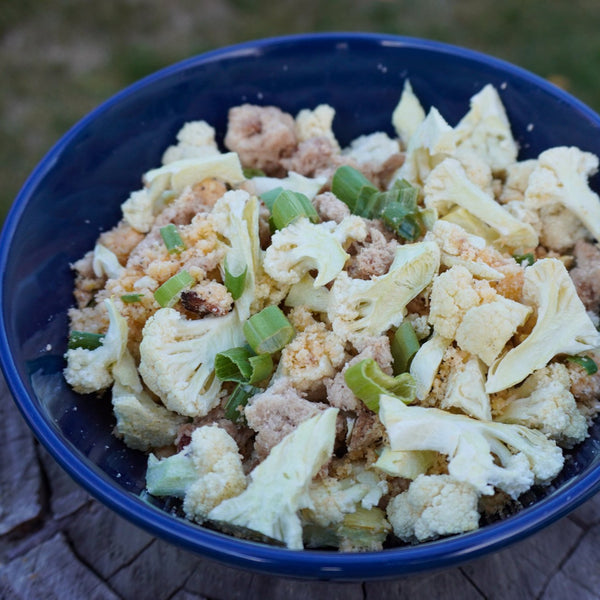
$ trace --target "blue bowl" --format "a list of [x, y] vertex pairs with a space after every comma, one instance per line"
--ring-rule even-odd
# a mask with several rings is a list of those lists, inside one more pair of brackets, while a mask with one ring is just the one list
[[[162, 152], [185, 121], [202, 118], [214, 125], [221, 140], [224, 134], [228, 108], [245, 102], [276, 105], [292, 113], [325, 102], [336, 108], [335, 132], [342, 143], [375, 130], [391, 131], [390, 117], [407, 76], [425, 107], [435, 105], [452, 125], [466, 112], [469, 98], [489, 82], [499, 89], [524, 159], [554, 145], [575, 145], [600, 155], [600, 117], [577, 100], [537, 76], [506, 63], [472, 51], [433, 42], [383, 35], [345, 34], [316, 34], [268, 39], [229, 47], [181, 62], [144, 79], [111, 98], [72, 128], [50, 151], [26, 182], [6, 221], [0, 242], [0, 355], [5, 376], [20, 411], [39, 440], [67, 472], [92, 495], [130, 521], [152, 533], [189, 550], [235, 566], [275, 574], [309, 578], [359, 580], [390, 577], [456, 564], [522, 539], [568, 513], [600, 489], [600, 425], [597, 421], [589, 438], [569, 454], [565, 468], [552, 486], [529, 492], [524, 498], [525, 508], [513, 516], [470, 533], [419, 545], [361, 554], [315, 551], [294, 551], [237, 539], [209, 530], [175, 516], [167, 505], [151, 504], [139, 497], [144, 488], [145, 456], [125, 446], [111, 435], [113, 424], [109, 403], [74, 394], [62, 379], [67, 327], [67, 310], [72, 304], [73, 277], [68, 265], [92, 248], [99, 231], [112, 227], [120, 217], [120, 205], [132, 190], [138, 188], [141, 174], [159, 163]], [[591, 183], [598, 190], [598, 179]]]

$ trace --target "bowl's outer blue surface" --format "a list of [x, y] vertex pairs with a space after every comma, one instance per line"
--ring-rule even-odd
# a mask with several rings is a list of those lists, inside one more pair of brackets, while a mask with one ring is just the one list
[[57, 143], [26, 182], [6, 221], [0, 242], [1, 304], [0, 351], [4, 373], [17, 405], [39, 440], [78, 483], [127, 519], [176, 544], [233, 565], [275, 574], [317, 578], [359, 580], [388, 577], [455, 564], [516, 541], [569, 512], [600, 488], [599, 427], [596, 423], [593, 436], [577, 449], [554, 486], [527, 494], [529, 506], [515, 516], [472, 533], [417, 546], [391, 549], [378, 553], [352, 554], [310, 551], [298, 552], [236, 539], [198, 527], [138, 498], [144, 486], [145, 457], [112, 437], [111, 402], [75, 395], [62, 380], [68, 308], [72, 303], [73, 280], [69, 265], [91, 248], [99, 232], [113, 226], [120, 219], [120, 206], [131, 190], [139, 189], [141, 173], [158, 165], [163, 151], [186, 120], [204, 119], [215, 126], [220, 141], [224, 134], [228, 108], [245, 102], [276, 105], [292, 113], [327, 102], [337, 110], [333, 128], [343, 144], [361, 134], [382, 130], [392, 133], [390, 118], [407, 77], [426, 108], [435, 105], [452, 126], [468, 109], [468, 99], [488, 82], [498, 87], [524, 159], [554, 145], [575, 145], [600, 155], [600, 118], [586, 106], [534, 75], [496, 59], [451, 46], [409, 38], [356, 34], [314, 34], [246, 43], [193, 58], [163, 70], [125, 89], [82, 120]]

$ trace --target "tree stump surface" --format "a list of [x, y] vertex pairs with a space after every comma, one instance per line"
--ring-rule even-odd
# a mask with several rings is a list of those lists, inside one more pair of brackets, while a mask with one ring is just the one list
[[223, 565], [187, 552], [152, 536], [126, 521], [92, 498], [66, 475], [33, 437], [12, 401], [4, 381], [0, 376], [0, 435], [5, 442], [0, 463], [0, 598], [8, 600], [31, 600], [36, 598], [68, 600], [204, 600], [267, 599], [360, 600], [432, 598], [438, 600], [508, 599], [513, 600], [589, 600], [600, 599], [600, 493], [568, 516], [526, 539], [498, 552], [454, 568], [391, 580], [350, 583], [304, 581], [257, 574]]

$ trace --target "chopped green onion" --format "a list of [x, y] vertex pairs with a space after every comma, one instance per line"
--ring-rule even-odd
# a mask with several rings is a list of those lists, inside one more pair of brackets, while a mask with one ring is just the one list
[[270, 354], [255, 355], [251, 349], [246, 347], [236, 347], [217, 354], [215, 358], [215, 373], [218, 379], [222, 381], [232, 381], [240, 383], [244, 383], [255, 384], [269, 377], [273, 369], [273, 362]]
[[598, 370], [598, 365], [593, 359], [588, 356], [567, 356], [567, 360], [571, 362], [575, 363], [582, 367], [588, 375], [594, 375]]
[[334, 195], [348, 205], [351, 211], [356, 214], [355, 209], [356, 209], [359, 196], [364, 200], [370, 195], [379, 191], [361, 172], [354, 168], [346, 165], [340, 167], [336, 170], [332, 179], [331, 190]]
[[105, 334], [76, 331], [75, 330], [70, 333], [68, 344], [68, 349], [82, 348], [88, 350], [94, 350], [102, 345], [104, 340]]
[[534, 264], [535, 260], [533, 253], [525, 253], [527, 254], [519, 255], [513, 255], [513, 257], [518, 264], [520, 265], [524, 262], [525, 262], [530, 266]]
[[375, 359], [369, 358], [361, 361], [348, 368], [345, 373], [345, 379], [346, 383], [353, 393], [371, 410], [377, 413], [379, 409], [379, 399], [381, 394], [391, 395], [408, 404], [414, 400], [416, 395], [416, 385], [412, 376], [408, 372], [393, 377], [383, 372]]
[[185, 249], [186, 247], [175, 225], [171, 223], [159, 229], [162, 238], [169, 253], [178, 253]]
[[243, 174], [245, 178], [250, 179], [254, 177], [265, 176], [265, 172], [263, 170], [256, 168], [249, 167], [245, 167], [244, 169], [243, 167]]
[[242, 410], [247, 404], [251, 397], [262, 390], [256, 387], [242, 383], [238, 383], [238, 384], [227, 401], [224, 408], [225, 417], [235, 423], [245, 422], [245, 418]]
[[261, 194], [260, 198], [271, 212], [274, 203], [279, 194], [284, 191], [282, 187], [277, 187], [267, 191]]
[[230, 264], [226, 256], [224, 263], [224, 282], [225, 286], [232, 296], [233, 300], [239, 299], [242, 295], [244, 291], [246, 278], [248, 269], [247, 264], [242, 272], [236, 273], [232, 272]]
[[314, 224], [320, 221], [318, 213], [306, 195], [288, 190], [282, 190], [273, 203], [271, 210], [273, 223], [276, 229], [282, 229], [299, 217], [308, 217]]
[[125, 294], [121, 295], [121, 300], [126, 303], [135, 303], [140, 301], [143, 295], [143, 293], [127, 293], [129, 294]]
[[394, 360], [393, 364], [394, 368], [394, 374], [397, 375], [408, 371], [411, 363], [412, 359], [420, 347], [419, 341], [410, 322], [408, 321], [403, 321], [396, 331], [391, 343], [391, 352]]
[[246, 339], [252, 348], [257, 354], [272, 353], [279, 351], [289, 343], [295, 334], [294, 328], [280, 309], [277, 306], [273, 305], [267, 307], [260, 312], [252, 316], [244, 323], [243, 330]]
[[170, 278], [164, 283], [153, 293], [156, 300], [161, 307], [172, 307], [178, 300], [181, 292], [193, 284], [195, 280], [186, 270], [183, 270]]

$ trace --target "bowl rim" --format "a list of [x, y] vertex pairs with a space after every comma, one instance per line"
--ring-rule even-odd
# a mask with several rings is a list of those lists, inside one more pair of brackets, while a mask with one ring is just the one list
[[[354, 553], [308, 550], [296, 551], [239, 539], [203, 528], [189, 521], [177, 518], [143, 501], [136, 495], [120, 487], [94, 464], [86, 465], [79, 452], [74, 451], [36, 408], [21, 379], [10, 349], [3, 308], [0, 312], [0, 364], [13, 399], [23, 417], [39, 441], [66, 472], [92, 496], [129, 521], [166, 541], [232, 566], [274, 575], [350, 581], [389, 578], [427, 570], [449, 567], [503, 548], [532, 534], [569, 513], [600, 490], [600, 464], [573, 482], [566, 482], [560, 489], [509, 518], [471, 532], [418, 545], [393, 548], [378, 552]], [[511, 63], [481, 52], [442, 42], [401, 35], [354, 32], [322, 32], [269, 37], [226, 46], [184, 59], [161, 69], [127, 86], [104, 101], [77, 122], [54, 144], [29, 175], [10, 209], [0, 235], [0, 301], [3, 306], [5, 293], [4, 275], [12, 241], [30, 195], [74, 137], [114, 105], [154, 82], [174, 75], [191, 67], [284, 44], [305, 44], [317, 41], [336, 43], [367, 43], [396, 46], [448, 54], [481, 63], [526, 81], [571, 105], [586, 117], [600, 124], [600, 116], [582, 102], [543, 78]]]

